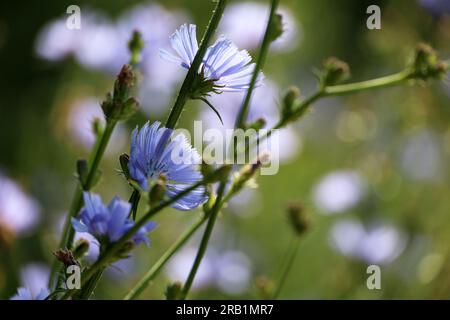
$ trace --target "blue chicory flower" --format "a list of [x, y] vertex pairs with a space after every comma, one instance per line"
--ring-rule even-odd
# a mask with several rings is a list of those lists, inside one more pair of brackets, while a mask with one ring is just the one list
[[[219, 93], [224, 91], [233, 92], [244, 91], [248, 89], [255, 66], [255, 63], [251, 63], [251, 58], [246, 50], [239, 51], [237, 47], [229, 40], [222, 36], [210, 47], [207, 50], [200, 67], [199, 72], [205, 81], [213, 81], [213, 91]], [[160, 50], [160, 55], [163, 59], [180, 64], [184, 68], [189, 69], [198, 50], [198, 44], [196, 36], [196, 26], [192, 24], [188, 25], [184, 24], [170, 37], [171, 45], [175, 52], [175, 55], [163, 49]], [[257, 80], [256, 86], [261, 86], [263, 77], [261, 72]]]
[[[189, 143], [183, 134], [179, 134], [172, 138], [173, 130], [168, 128], [160, 127], [160, 122], [156, 122], [151, 125], [145, 124], [139, 131], [137, 127], [132, 134], [131, 150], [128, 166], [131, 177], [144, 189], [149, 189], [149, 181], [155, 181], [159, 176], [163, 175], [166, 179], [166, 196], [171, 198], [204, 178], [198, 169], [198, 165], [202, 162], [200, 156], [197, 152]], [[204, 203], [207, 199], [204, 186], [200, 186], [174, 203], [172, 207], [176, 209], [185, 211], [193, 209]]]
[[48, 296], [50, 293], [48, 289], [46, 288], [41, 289], [39, 293], [37, 295], [33, 295], [30, 289], [25, 287], [21, 287], [17, 289], [17, 294], [10, 298], [10, 300], [45, 300]]
[[[120, 239], [134, 224], [132, 220], [128, 218], [131, 207], [130, 203], [122, 201], [118, 197], [114, 197], [107, 206], [104, 205], [99, 195], [91, 193], [85, 192], [83, 194], [85, 207], [80, 211], [79, 219], [72, 218], [72, 224], [75, 230], [79, 232], [86, 232], [92, 234], [101, 244], [105, 241], [114, 242]], [[157, 226], [155, 222], [150, 222], [138, 230], [138, 232], [130, 239], [137, 245], [143, 242], [149, 246], [150, 241], [146, 234]]]

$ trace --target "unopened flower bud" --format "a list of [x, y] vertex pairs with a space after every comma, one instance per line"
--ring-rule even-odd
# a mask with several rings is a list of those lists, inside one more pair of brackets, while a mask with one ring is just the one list
[[144, 41], [143, 41], [141, 33], [139, 31], [135, 30], [136, 31], [133, 31], [132, 37], [128, 43], [128, 46], [131, 54], [130, 65], [134, 65], [138, 63], [141, 57], [141, 52], [144, 47]]
[[434, 78], [439, 79], [443, 77], [449, 69], [448, 64], [440, 60], [435, 50], [431, 46], [422, 43], [417, 46], [411, 66], [411, 77], [426, 80], [429, 78]]
[[267, 121], [263, 118], [262, 117], [255, 120], [255, 121], [247, 125], [246, 125], [245, 129], [252, 129], [257, 131], [265, 127], [267, 123]]
[[283, 99], [282, 112], [282, 117], [283, 119], [287, 119], [291, 117], [295, 110], [299, 101], [300, 97], [300, 91], [297, 87], [293, 86], [288, 89]]
[[205, 176], [206, 183], [214, 183], [220, 181], [224, 181], [229, 175], [232, 169], [232, 165], [223, 165], [221, 167], [206, 175]]
[[235, 193], [241, 190], [249, 181], [249, 180], [253, 178], [257, 171], [262, 165], [262, 163], [259, 159], [254, 163], [245, 165], [236, 175], [233, 184], [233, 193]]
[[[131, 251], [135, 248], [135, 244], [134, 241], [130, 240], [126, 242], [125, 243], [122, 247], [116, 254], [115, 256], [111, 258], [111, 262], [110, 260], [109, 263], [113, 263], [120, 260], [129, 258], [130, 254]], [[102, 246], [104, 245], [102, 244], [101, 244]]]
[[119, 74], [115, 82], [113, 94], [108, 94], [106, 100], [101, 104], [106, 120], [111, 121], [123, 120], [131, 116], [138, 108], [138, 103], [136, 99], [130, 96], [131, 93], [134, 86], [135, 78], [130, 65], [124, 65]]
[[272, 42], [279, 38], [283, 34], [284, 30], [283, 23], [283, 19], [282, 15], [277, 13], [273, 17], [272, 24], [271, 22], [269, 37]]
[[169, 284], [166, 288], [165, 295], [167, 300], [178, 300], [181, 298], [182, 288], [182, 284], [179, 282], [175, 282], [171, 284]]
[[131, 66], [126, 64], [122, 68], [115, 82], [114, 88], [113, 99], [116, 102], [125, 102], [128, 98], [130, 94], [130, 90], [134, 87], [135, 77]]
[[123, 103], [120, 114], [120, 119], [123, 120], [130, 118], [138, 109], [139, 107], [139, 102], [133, 96]]
[[287, 211], [288, 218], [290, 223], [297, 235], [301, 235], [309, 228], [310, 224], [310, 223], [309, 219], [305, 216], [304, 212], [304, 208], [302, 204], [300, 203], [293, 203], [288, 206]]
[[92, 130], [94, 134], [96, 137], [100, 137], [103, 134], [104, 126], [101, 119], [97, 118], [95, 118], [92, 123]]
[[55, 257], [67, 267], [73, 265], [79, 265], [79, 263], [76, 259], [71, 251], [67, 249], [59, 249], [53, 253]]
[[83, 238], [81, 238], [74, 244], [73, 251], [73, 255], [75, 259], [79, 259], [83, 257], [88, 253], [90, 244], [89, 245], [89, 241]]
[[255, 284], [258, 291], [258, 293], [263, 300], [271, 299], [273, 292], [275, 288], [275, 284], [274, 281], [264, 276], [261, 276], [256, 279]]
[[164, 198], [166, 190], [166, 178], [164, 175], [160, 175], [151, 189], [149, 193], [149, 203], [151, 207], [155, 207], [154, 206], [159, 204]]
[[324, 66], [324, 70], [321, 78], [321, 82], [322, 86], [331, 86], [339, 83], [349, 78], [350, 74], [350, 69], [348, 64], [334, 57], [330, 57], [325, 61]]

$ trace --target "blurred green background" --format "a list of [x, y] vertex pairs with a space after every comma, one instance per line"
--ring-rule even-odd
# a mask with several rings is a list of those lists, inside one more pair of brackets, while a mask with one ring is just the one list
[[[450, 147], [450, 86], [446, 80], [425, 85], [392, 88], [320, 101], [292, 130], [294, 137], [285, 148], [294, 151], [285, 158], [278, 175], [258, 177], [259, 189], [242, 193], [235, 204], [224, 210], [191, 298], [260, 298], [262, 278], [277, 281], [283, 257], [293, 236], [285, 215], [285, 208], [292, 201], [301, 201], [313, 225], [304, 236], [295, 263], [280, 297], [288, 299], [322, 298], [331, 299], [450, 298], [450, 179], [449, 169]], [[0, 282], [0, 298], [9, 298], [20, 284], [32, 285], [43, 281], [58, 240], [58, 226], [69, 205], [76, 182], [74, 175], [75, 160], [88, 155], [89, 123], [83, 122], [83, 112], [89, 113], [111, 88], [121, 64], [96, 64], [96, 54], [115, 53], [102, 38], [88, 38], [84, 44], [98, 49], [83, 56], [78, 46], [69, 50], [71, 38], [57, 33], [45, 44], [48, 22], [67, 17], [66, 8], [73, 2], [51, 0], [44, 2], [3, 2], [0, 11], [0, 179]], [[328, 56], [336, 56], [350, 64], [353, 82], [401, 71], [418, 41], [429, 43], [445, 58], [450, 57], [450, 17], [448, 0], [436, 5], [433, 1], [354, 1], [298, 0], [280, 2], [294, 21], [287, 26], [293, 37], [272, 50], [264, 71], [270, 82], [276, 85], [273, 107], [289, 85], [297, 85], [306, 96], [315, 88], [314, 72]], [[132, 128], [149, 120], [165, 120], [184, 71], [179, 68], [168, 82], [164, 70], [155, 72], [160, 63], [156, 59], [149, 72], [155, 77], [149, 85], [156, 95], [144, 95], [145, 111], [129, 120], [120, 130], [101, 165], [103, 179], [95, 189], [107, 202], [115, 194], [127, 199], [130, 191], [124, 180], [117, 174], [119, 154], [129, 151], [129, 136]], [[151, 234], [151, 248], [139, 247], [134, 257], [105, 276], [95, 293], [96, 298], [121, 298], [175, 239], [200, 213], [169, 210], [156, 218], [160, 226]], [[118, 1], [78, 1], [82, 16], [82, 29], [75, 32], [85, 32], [85, 16], [90, 12], [101, 14], [109, 25], [118, 25], [135, 5], [157, 8], [169, 16], [176, 11], [177, 17], [167, 26], [158, 25], [168, 19], [146, 21], [143, 28], [153, 28], [166, 39], [183, 22], [197, 23], [199, 38], [207, 23], [213, 6], [210, 0]], [[166, 286], [172, 280], [184, 280], [193, 260], [193, 251], [200, 240], [197, 236], [140, 297], [161, 300]], [[379, 264], [382, 271], [382, 290], [368, 290], [366, 269], [369, 264]], [[368, 30], [366, 8], [372, 4], [380, 5], [382, 14], [382, 30]], [[40, 217], [23, 232], [8, 221], [18, 210], [26, 222], [27, 210]], [[179, 125], [190, 128], [205, 107], [189, 103]], [[238, 16], [232, 8], [244, 1], [230, 1], [223, 20]], [[264, 23], [266, 16], [263, 9], [251, 16], [255, 25]], [[252, 113], [264, 116], [255, 102]], [[256, 56], [255, 47], [240, 46]], [[105, 32], [105, 39], [121, 40]], [[269, 1], [252, 2], [266, 7]], [[127, 49], [125, 40], [116, 44]], [[170, 90], [163, 98], [157, 95]], [[7, 201], [26, 202], [15, 205]]]

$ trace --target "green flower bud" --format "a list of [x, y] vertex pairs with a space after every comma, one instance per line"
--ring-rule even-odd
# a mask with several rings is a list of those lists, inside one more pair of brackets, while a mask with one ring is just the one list
[[309, 228], [310, 224], [310, 223], [309, 219], [305, 216], [304, 212], [304, 208], [302, 204], [300, 203], [293, 203], [288, 206], [287, 211], [287, 215], [290, 223], [292, 227], [296, 234], [300, 236], [301, 235]]
[[131, 55], [130, 64], [133, 65], [137, 64], [140, 60], [141, 56], [141, 52], [145, 45], [144, 41], [143, 41], [141, 33], [139, 31], [135, 30], [132, 35], [131, 39], [128, 43], [128, 47], [130, 51]]
[[300, 90], [297, 88], [299, 87], [291, 86], [286, 93], [283, 99], [283, 103], [281, 113], [282, 111], [282, 119], [288, 119], [294, 114], [298, 104], [300, 97]]
[[235, 175], [232, 188], [232, 193], [236, 193], [246, 186], [246, 185], [255, 175], [258, 169], [262, 166], [262, 163], [259, 159], [256, 163], [243, 166], [241, 170]]
[[106, 100], [101, 104], [106, 120], [111, 121], [124, 120], [131, 116], [138, 108], [138, 103], [136, 99], [130, 96], [131, 93], [134, 87], [135, 78], [130, 65], [124, 65], [121, 70], [115, 82], [113, 94], [108, 94]]
[[75, 259], [79, 259], [83, 257], [88, 253], [89, 249], [89, 241], [83, 238], [80, 238], [74, 245], [73, 252], [73, 257], [74, 255]]
[[[97, 118], [95, 118], [92, 123], [92, 130], [97, 138], [101, 136], [102, 135], [104, 130], [104, 126], [101, 119]], [[103, 107], [103, 104], [102, 105]]]
[[223, 165], [223, 166], [204, 176], [205, 182], [208, 183], [213, 183], [221, 181], [224, 181], [229, 175], [232, 169], [232, 165]]
[[135, 78], [134, 74], [130, 65], [124, 65], [121, 70], [115, 82], [114, 87], [113, 98], [114, 102], [122, 102], [122, 103], [126, 101], [130, 95], [130, 91], [134, 86]]
[[321, 85], [325, 87], [334, 85], [339, 83], [349, 78], [350, 76], [350, 69], [348, 64], [334, 57], [329, 57], [324, 63], [324, 70], [320, 80], [321, 81]]
[[169, 284], [166, 288], [165, 295], [167, 300], [178, 300], [181, 298], [182, 288], [182, 284], [179, 282], [175, 282], [171, 284]]
[[257, 289], [259, 296], [264, 300], [271, 299], [273, 295], [273, 292], [275, 288], [275, 284], [274, 281], [265, 276], [261, 276], [257, 278], [256, 277], [255, 285]]
[[[130, 256], [130, 254], [129, 254], [135, 247], [135, 243], [131, 240], [130, 240], [126, 242], [125, 243], [122, 248], [118, 251], [114, 257], [113, 256], [109, 262], [109, 263], [113, 263], [120, 260], [129, 258]], [[101, 250], [103, 246], [102, 242], [101, 241]]]
[[255, 120], [255, 121], [245, 126], [245, 129], [253, 129], [257, 131], [265, 127], [267, 123], [267, 121], [263, 118], [262, 117]]
[[159, 204], [164, 198], [166, 190], [166, 184], [167, 178], [163, 175], [161, 173], [149, 193], [149, 201], [150, 207], [153, 207]]
[[283, 23], [283, 18], [281, 14], [276, 13], [273, 17], [273, 19], [270, 28], [269, 38], [272, 42], [279, 38], [283, 34], [284, 30]]
[[131, 97], [124, 103], [120, 114], [120, 118], [121, 120], [125, 120], [129, 118], [138, 110], [139, 106], [139, 102], [133, 97]]
[[410, 64], [411, 74], [411, 78], [417, 78], [422, 80], [426, 80], [430, 78], [440, 79], [444, 77], [446, 73], [449, 69], [449, 65], [445, 62], [440, 60], [435, 50], [431, 46], [422, 43], [418, 45], [415, 51], [414, 58]]

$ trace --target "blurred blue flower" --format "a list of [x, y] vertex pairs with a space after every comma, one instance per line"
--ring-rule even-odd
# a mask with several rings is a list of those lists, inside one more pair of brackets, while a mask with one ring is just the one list
[[[223, 16], [218, 29], [238, 46], [247, 48], [248, 50], [258, 49], [267, 24], [267, 19], [270, 9], [269, 3], [248, 1], [231, 2], [227, 8], [227, 14]], [[293, 15], [292, 11], [285, 7], [280, 6], [276, 12], [282, 15], [283, 31], [282, 35], [271, 43], [270, 50], [278, 52], [284, 52], [293, 50], [298, 46], [302, 38], [302, 32], [299, 19]]]
[[420, 5], [424, 8], [431, 14], [435, 16], [439, 16], [448, 13], [450, 13], [450, 0], [420, 0]]
[[37, 295], [33, 295], [30, 289], [23, 287], [19, 288], [18, 289], [17, 294], [10, 298], [10, 300], [44, 300], [50, 293], [48, 289], [41, 289], [39, 293]]
[[[220, 37], [212, 46], [208, 48], [199, 70], [202, 77], [207, 81], [212, 81], [214, 85], [214, 90], [218, 93], [224, 91], [236, 92], [248, 89], [254, 68], [256, 64], [251, 63], [251, 58], [246, 50], [239, 51], [238, 49], [230, 40]], [[193, 61], [198, 50], [198, 45], [196, 35], [196, 26], [184, 24], [170, 37], [171, 45], [177, 54], [175, 55], [165, 50], [161, 49], [160, 54], [163, 59], [180, 64], [184, 68], [189, 69]], [[261, 85], [263, 77], [261, 72], [255, 86]]]
[[[72, 224], [75, 230], [79, 232], [88, 232], [98, 239], [101, 244], [105, 241], [113, 242], [119, 240], [129, 229], [133, 227], [134, 222], [127, 218], [130, 212], [131, 206], [128, 202], [125, 202], [116, 197], [112, 199], [108, 206], [104, 205], [99, 195], [91, 193], [85, 192], [83, 193], [85, 207], [80, 211], [79, 220], [72, 218]], [[153, 222], [149, 222], [144, 226], [132, 237], [132, 241], [137, 245], [143, 242], [149, 245], [150, 241], [147, 236], [148, 232], [155, 228], [156, 224]]]
[[[191, 147], [185, 136], [180, 134], [172, 138], [173, 130], [162, 127], [160, 129], [160, 122], [155, 122], [150, 127], [149, 122], [139, 130], [137, 128], [133, 131], [132, 136], [130, 158], [128, 166], [131, 177], [137, 181], [142, 188], [149, 189], [149, 180], [154, 181], [162, 175], [166, 178], [168, 182], [166, 186], [166, 195], [171, 198], [202, 179], [202, 175], [198, 170], [198, 166], [201, 162], [201, 158], [195, 149]], [[191, 210], [204, 203], [207, 199], [204, 187], [199, 187], [174, 203], [172, 207], [179, 210]]]
[[356, 220], [342, 220], [333, 225], [330, 231], [330, 240], [332, 247], [345, 256], [355, 258], [370, 264], [375, 264], [386, 265], [392, 262], [405, 250], [407, 243], [407, 235], [392, 225], [384, 223], [372, 223], [367, 226]]
[[23, 190], [21, 186], [11, 179], [0, 172], [0, 229], [3, 227], [10, 231], [20, 235], [28, 235], [37, 225], [40, 219], [41, 213], [41, 209], [36, 200], [32, 198]]

